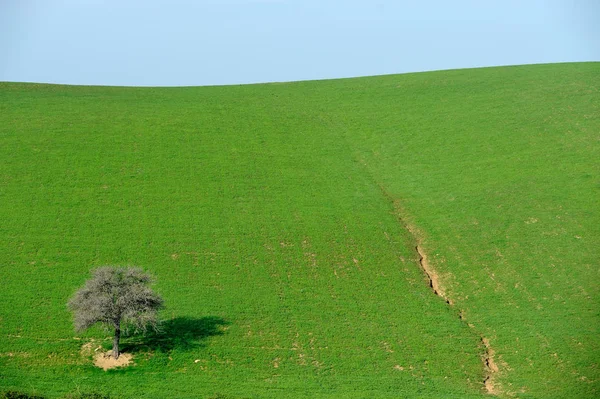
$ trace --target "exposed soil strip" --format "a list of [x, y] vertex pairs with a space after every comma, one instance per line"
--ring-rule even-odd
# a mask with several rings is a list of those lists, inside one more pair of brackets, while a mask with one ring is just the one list
[[[488, 339], [482, 336], [480, 336], [484, 351], [482, 358], [484, 366], [485, 376], [483, 381], [486, 392], [492, 395], [498, 395], [500, 391], [494, 380], [494, 374], [500, 370], [494, 360], [495, 351], [491, 347]], [[419, 263], [424, 273], [429, 281], [429, 286], [432, 290], [434, 294], [442, 298], [449, 306], [453, 306], [454, 302], [446, 295], [440, 284], [439, 277], [428, 261], [427, 255], [419, 244], [414, 247], [419, 257]], [[459, 310], [458, 316], [461, 321], [467, 323], [469, 327], [473, 329], [473, 325], [466, 321], [463, 311]], [[411, 227], [406, 228], [418, 242], [417, 236]]]
[[499, 370], [494, 360], [495, 351], [490, 347], [489, 340], [486, 338], [482, 337], [481, 341], [485, 349], [484, 357], [483, 358], [486, 371], [486, 376], [484, 380], [485, 390], [490, 394], [495, 395], [499, 393], [496, 386], [495, 386], [493, 377]]
[[[431, 266], [426, 253], [423, 249], [421, 245], [420, 235], [416, 229], [402, 217], [403, 211], [400, 201], [391, 196], [384, 187], [380, 184], [369, 174], [372, 180], [379, 188], [384, 197], [390, 201], [393, 205], [395, 210], [395, 215], [398, 221], [410, 234], [416, 244], [415, 249], [419, 259], [419, 264], [424, 273], [429, 281], [429, 286], [435, 295], [441, 297], [449, 306], [453, 307], [454, 303], [446, 294], [441, 286], [439, 276]], [[487, 393], [491, 395], [501, 395], [502, 391], [494, 378], [499, 369], [494, 360], [495, 351], [491, 347], [488, 339], [479, 333], [478, 335], [484, 348], [482, 355], [482, 360], [484, 368], [484, 375], [483, 384]], [[470, 328], [474, 331], [474, 325], [468, 322], [462, 309], [458, 310], [458, 318]], [[366, 165], [363, 160], [363, 165]]]
[[435, 272], [430, 266], [426, 254], [418, 244], [415, 248], [419, 257], [419, 263], [421, 267], [428, 279], [430, 288], [432, 289], [435, 295], [439, 296], [445, 300], [448, 305], [453, 305], [453, 302], [449, 299], [441, 288], [440, 285], [438, 276]]
[[[495, 351], [491, 347], [488, 339], [482, 336], [480, 336], [484, 351], [482, 355], [482, 359], [484, 366], [485, 376], [483, 382], [486, 392], [492, 395], [497, 395], [501, 392], [494, 380], [494, 374], [500, 370], [494, 360]], [[429, 281], [429, 286], [432, 290], [434, 294], [442, 298], [449, 306], [453, 306], [454, 302], [448, 297], [441, 286], [439, 277], [428, 261], [427, 255], [419, 244], [416, 244], [415, 249], [419, 257], [419, 263], [424, 273]], [[468, 323], [462, 310], [459, 310], [458, 316], [461, 321], [467, 324], [471, 328], [475, 327], [472, 324]], [[419, 243], [417, 236], [412, 228], [405, 224], [407, 229], [415, 239]]]
[[[415, 250], [419, 259], [419, 264], [422, 270], [429, 282], [429, 286], [435, 295], [441, 297], [449, 306], [454, 307], [454, 302], [445, 292], [441, 284], [439, 276], [429, 262], [426, 252], [422, 249], [420, 237], [415, 228], [401, 217], [401, 208], [399, 202], [391, 197], [380, 184], [379, 186], [386, 197], [392, 201], [396, 210], [396, 214], [399, 221], [411, 235], [416, 243]], [[488, 339], [479, 334], [484, 350], [482, 358], [484, 369], [484, 378], [483, 382], [486, 392], [491, 395], [498, 395], [502, 393], [499, 387], [495, 382], [494, 375], [500, 370], [494, 360], [495, 352], [491, 347]], [[466, 320], [463, 310], [459, 309], [458, 316], [461, 321], [467, 324], [472, 330], [474, 326]]]

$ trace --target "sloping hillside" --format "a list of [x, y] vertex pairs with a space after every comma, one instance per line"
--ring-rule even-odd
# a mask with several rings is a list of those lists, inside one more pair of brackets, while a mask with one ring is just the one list
[[[478, 69], [285, 84], [184, 88], [119, 88], [0, 83], [0, 240], [0, 273], [4, 298], [0, 308], [0, 387], [57, 397], [74, 391], [99, 391], [126, 398], [257, 397], [481, 397], [590, 398], [598, 396], [599, 270], [600, 249], [599, 198], [600, 63], [583, 63]], [[75, 337], [65, 303], [95, 265], [139, 265], [151, 271], [166, 302], [164, 335], [128, 338], [123, 347], [134, 353], [134, 366], [106, 372], [93, 366], [86, 349], [111, 345], [101, 328]]]

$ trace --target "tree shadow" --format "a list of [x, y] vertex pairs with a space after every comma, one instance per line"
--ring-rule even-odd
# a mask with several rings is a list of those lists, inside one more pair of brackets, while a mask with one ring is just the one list
[[121, 345], [122, 351], [131, 353], [152, 351], [169, 352], [175, 350], [189, 350], [199, 347], [204, 346], [203, 340], [208, 337], [212, 336], [223, 335], [229, 322], [222, 318], [213, 316], [199, 318], [183, 317], [178, 317], [161, 322], [158, 331], [149, 331], [142, 335], [138, 335], [130, 336], [123, 340]]

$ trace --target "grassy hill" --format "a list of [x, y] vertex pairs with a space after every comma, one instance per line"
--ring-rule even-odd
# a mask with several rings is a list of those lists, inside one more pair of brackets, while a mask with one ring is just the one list
[[[490, 396], [528, 398], [592, 398], [600, 396], [599, 345], [600, 171], [600, 62], [461, 70], [325, 81], [217, 87], [161, 88], [129, 88], [0, 83], [0, 282], [0, 391], [10, 389], [56, 397], [75, 392], [104, 392], [120, 398], [398, 398], [482, 398]], [[83, 347], [110, 347], [110, 335], [99, 328], [76, 336], [65, 302], [89, 276], [89, 269], [103, 265], [139, 265], [157, 276], [156, 290], [166, 301], [164, 334], [124, 339], [123, 349], [134, 353], [134, 366], [106, 371], [94, 367]], [[434, 277], [438, 294], [429, 285]]]

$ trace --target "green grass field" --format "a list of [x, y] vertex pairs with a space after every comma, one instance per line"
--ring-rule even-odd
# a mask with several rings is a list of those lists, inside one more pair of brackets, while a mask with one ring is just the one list
[[[54, 398], [77, 392], [103, 392], [117, 398], [418, 398], [594, 398], [600, 396], [600, 266], [600, 62], [459, 70], [324, 81], [216, 87], [162, 88], [119, 88], [0, 83], [0, 282], [0, 391], [15, 390]], [[100, 328], [75, 336], [66, 301], [89, 276], [89, 269], [104, 265], [138, 265], [156, 275], [155, 289], [166, 300], [164, 334], [125, 338], [122, 349], [134, 353], [134, 366], [106, 371], [93, 367], [90, 355], [80, 353], [83, 345], [111, 347], [111, 335]], [[419, 263], [416, 245], [424, 250], [452, 305], [434, 294]], [[491, 373], [484, 363], [490, 354], [499, 371]]]

